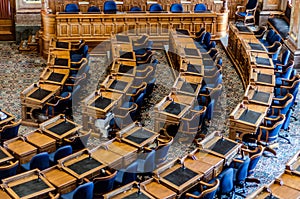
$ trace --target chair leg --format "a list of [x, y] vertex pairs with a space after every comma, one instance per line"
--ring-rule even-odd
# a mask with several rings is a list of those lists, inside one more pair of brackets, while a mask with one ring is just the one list
[[289, 135], [287, 133], [284, 135], [283, 136], [280, 132], [278, 136], [281, 138], [282, 138], [288, 142], [288, 144], [291, 144], [291, 142], [289, 138]]
[[[266, 148], [265, 146], [264, 152], [267, 151], [271, 153], [276, 157], [277, 154], [275, 150], [267, 146]], [[264, 153], [263, 154], [265, 156], [270, 157], [272, 156], [269, 156]]]
[[245, 181], [248, 182], [253, 182], [259, 184], [262, 182], [257, 178], [251, 177], [247, 177]]

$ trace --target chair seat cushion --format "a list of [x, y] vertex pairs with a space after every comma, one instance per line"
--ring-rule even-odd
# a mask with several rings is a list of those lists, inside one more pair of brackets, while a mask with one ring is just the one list
[[50, 154], [49, 153], [49, 158], [50, 162], [54, 162], [54, 160], [55, 152], [54, 152]]
[[269, 18], [268, 20], [271, 25], [278, 31], [282, 38], [287, 38], [289, 30], [289, 25], [287, 21], [282, 18], [275, 17], [273, 18]]
[[25, 163], [21, 165], [22, 169], [26, 170], [24, 171], [29, 171], [30, 169], [30, 162], [26, 162], [28, 163]]
[[249, 16], [254, 16], [250, 13], [247, 14], [246, 12], [241, 12], [237, 13], [237, 14], [242, 17]]
[[71, 192], [61, 195], [61, 199], [69, 199], [73, 198], [74, 192], [75, 190], [71, 191]]

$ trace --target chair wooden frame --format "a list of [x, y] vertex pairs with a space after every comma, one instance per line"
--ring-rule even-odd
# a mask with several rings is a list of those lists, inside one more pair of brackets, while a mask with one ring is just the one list
[[[210, 184], [206, 182], [202, 181], [199, 182], [200, 190], [201, 190], [201, 194], [198, 196], [195, 195], [190, 193], [186, 193], [186, 198], [191, 197], [197, 199], [203, 198], [205, 195], [214, 191], [219, 187], [220, 181], [219, 179], [216, 179], [213, 184]], [[208, 189], [204, 189], [205, 186]]]

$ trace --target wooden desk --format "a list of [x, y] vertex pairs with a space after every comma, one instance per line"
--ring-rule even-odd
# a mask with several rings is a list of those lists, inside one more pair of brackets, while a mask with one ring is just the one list
[[183, 163], [185, 167], [197, 172], [198, 173], [202, 175], [201, 180], [207, 182], [214, 178], [214, 165], [212, 165], [210, 164], [193, 157], [194, 156], [186, 156], [188, 157], [184, 157]]
[[50, 52], [49, 54], [47, 63], [52, 67], [64, 68], [69, 69], [71, 66], [70, 51], [61, 50], [57, 50], [53, 49], [48, 52]]
[[5, 189], [12, 197], [16, 199], [19, 198], [42, 198], [40, 199], [48, 198], [48, 194], [55, 190], [55, 188], [41, 175], [40, 174], [38, 169], [34, 169], [27, 172], [16, 175], [2, 180], [4, 185], [5, 185]]
[[108, 75], [105, 80], [104, 80], [100, 86], [100, 87], [113, 92], [124, 93], [126, 93], [130, 87], [134, 79], [134, 77], [123, 76], [119, 75]]
[[165, 115], [170, 117], [171, 118], [179, 119], [189, 110], [190, 106], [186, 105], [185, 103], [181, 103], [169, 100], [167, 97], [164, 97], [162, 101], [155, 105], [155, 109], [159, 115]]
[[60, 68], [56, 68], [48, 66], [44, 69], [44, 70], [40, 76], [40, 83], [44, 83], [55, 84], [63, 86], [64, 85], [66, 81], [69, 76], [69, 74], [70, 70], [68, 69]]
[[229, 139], [225, 137], [217, 136], [207, 136], [205, 139], [200, 142], [202, 148], [206, 151], [214, 155], [224, 158], [225, 162], [225, 164], [229, 165], [236, 154], [238, 154], [239, 151], [242, 145], [241, 144]]
[[91, 156], [95, 159], [106, 164], [108, 166], [114, 169], [118, 170], [122, 168], [123, 168], [123, 156], [112, 151], [104, 144], [101, 145], [95, 148], [91, 151]]
[[117, 136], [123, 141], [125, 142], [141, 149], [145, 146], [154, 142], [154, 140], [160, 135], [146, 128], [142, 127], [137, 123], [132, 123], [132, 124], [127, 126], [118, 132], [117, 131]]
[[0, 109], [0, 114], [1, 118], [2, 118], [4, 119], [0, 119], [0, 131], [2, 127], [10, 122], [15, 120], [15, 116], [8, 112], [2, 109]]
[[189, 154], [189, 155], [193, 157], [193, 159], [199, 160], [202, 162], [208, 163], [214, 167], [214, 170], [213, 177], [217, 177], [222, 171], [225, 164], [225, 159], [222, 158], [218, 156], [211, 154], [207, 152], [202, 149], [198, 148], [196, 148], [196, 149]]
[[269, 186], [269, 188], [271, 191], [273, 196], [274, 196], [281, 199], [299, 199], [300, 197], [300, 191], [292, 188], [288, 186], [284, 185], [280, 185], [279, 183], [275, 181], [274, 183]]
[[289, 187], [297, 190], [300, 191], [300, 175], [297, 173], [291, 172], [289, 171], [285, 171], [284, 173], [277, 178], [280, 182]]
[[37, 84], [35, 83], [31, 85], [23, 91], [21, 93], [21, 103], [28, 106], [31, 104], [37, 105], [42, 107], [48, 100], [57, 94], [61, 88], [61, 86], [50, 84]]
[[99, 118], [103, 119], [107, 116], [104, 116], [115, 107], [117, 106], [123, 96], [123, 93], [115, 92], [108, 90], [101, 90], [101, 89], [91, 94], [88, 97], [83, 100], [84, 108], [84, 113], [86, 113], [83, 122], [86, 118], [87, 120], [85, 121], [88, 121], [88, 116], [99, 119]]
[[121, 141], [119, 139], [115, 138], [111, 140], [110, 140], [103, 144], [106, 148], [108, 150], [120, 155], [123, 157], [122, 161], [122, 165], [123, 169], [125, 167], [137, 159], [137, 154], [138, 148]]
[[138, 188], [139, 187], [138, 183], [134, 181], [134, 182], [128, 184], [114, 190], [108, 193], [103, 195], [104, 199], [115, 199], [132, 198], [144, 198], [155, 199], [155, 197], [153, 197], [145, 191]]
[[266, 52], [262, 53], [260, 52], [251, 52], [250, 55], [250, 60], [253, 65], [253, 67], [262, 68], [267, 68], [275, 70], [274, 69], [274, 64], [272, 58], [270, 58]]
[[172, 88], [178, 93], [186, 95], [191, 95], [197, 97], [200, 91], [202, 84], [203, 77], [195, 75], [188, 74], [184, 74], [180, 73], [180, 74], [176, 79], [174, 83]]
[[154, 171], [154, 175], [161, 183], [177, 193], [178, 197], [179, 196], [183, 193], [191, 188], [197, 184], [203, 175], [198, 173], [189, 168], [185, 168], [183, 164], [176, 163], [181, 160], [176, 159], [172, 161], [159, 168]]
[[262, 91], [259, 87], [250, 85], [248, 85], [244, 95], [244, 100], [246, 100], [250, 102], [250, 103], [264, 105], [269, 107], [271, 105], [272, 101], [274, 95], [273, 92], [268, 92]]
[[14, 155], [13, 157], [6, 149], [1, 146], [0, 147], [0, 165], [4, 164], [4, 163], [14, 159]]
[[273, 69], [269, 69], [255, 68], [256, 69], [252, 69], [250, 75], [250, 82], [255, 82], [256, 85], [263, 85], [268, 86], [275, 87], [276, 80], [275, 78], [274, 71]]
[[27, 142], [31, 144], [37, 148], [38, 149], [38, 153], [45, 152], [51, 153], [55, 151], [56, 151], [56, 140], [42, 133], [42, 131], [38, 129], [38, 130], [33, 131], [29, 133], [24, 136]]
[[14, 199], [3, 189], [5, 188], [1, 186], [0, 193], [0, 198], [3, 199]]
[[52, 184], [53, 184], [59, 194], [64, 194], [69, 192], [75, 189], [76, 187], [76, 183], [77, 179], [68, 173], [63, 170], [59, 165], [55, 165], [55, 166], [49, 168], [42, 171], [41, 172], [42, 175]]
[[20, 164], [23, 164], [29, 162], [32, 158], [33, 156], [37, 154], [37, 148], [34, 146], [28, 143], [21, 137], [17, 137], [4, 142], [3, 146], [17, 159], [19, 160]]
[[107, 165], [93, 158], [90, 153], [87, 149], [85, 149], [70, 155], [58, 161], [62, 168], [63, 169], [70, 174], [75, 177], [79, 180], [81, 180], [84, 178], [91, 179], [96, 176], [100, 174], [100, 170], [107, 166]]
[[[184, 59], [180, 67], [180, 72], [186, 74], [190, 74], [196, 76], [196, 75], [204, 77], [204, 64], [202, 58], [198, 57], [200, 58], [192, 58]], [[214, 65], [214, 62], [213, 63]]]
[[82, 128], [82, 126], [70, 120], [66, 119], [64, 115], [62, 114], [60, 114], [40, 124], [40, 127], [43, 132], [47, 135], [57, 140], [57, 142], [62, 143], [63, 139], [67, 137], [71, 136], [76, 133], [76, 132]]
[[255, 133], [262, 122], [267, 112], [268, 108], [269, 107], [261, 105], [255, 104], [249, 104], [239, 103], [230, 115], [230, 127], [229, 138], [235, 140], [236, 137], [238, 133]]
[[59, 41], [55, 39], [52, 39], [49, 44], [49, 47], [55, 50], [55, 49], [64, 50], [69, 50], [70, 52], [71, 48], [71, 42], [63, 41]]
[[175, 192], [163, 185], [158, 181], [153, 178], [149, 178], [151, 179], [145, 181], [140, 184], [141, 190], [143, 190], [152, 196], [156, 198], [165, 199], [175, 199], [176, 197], [176, 192]]
[[127, 61], [117, 60], [119, 61], [114, 61], [111, 68], [111, 72], [114, 73], [121, 75], [124, 75], [131, 76], [135, 77], [136, 73], [136, 62], [134, 61]]

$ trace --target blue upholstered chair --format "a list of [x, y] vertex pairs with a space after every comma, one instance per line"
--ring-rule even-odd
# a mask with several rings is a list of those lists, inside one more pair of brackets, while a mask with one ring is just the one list
[[117, 177], [116, 175], [115, 181], [115, 185], [119, 186], [120, 185], [124, 185], [134, 181], [137, 179], [137, 174], [138, 164], [137, 162], [133, 162], [124, 169], [122, 169], [118, 170]]
[[87, 59], [89, 58], [89, 54], [88, 52], [89, 48], [88, 45], [84, 45], [82, 49], [82, 52], [76, 53], [72, 53], [71, 56], [71, 62], [79, 62], [83, 59], [81, 58], [87, 58]]
[[201, 3], [197, 4], [196, 4], [194, 8], [194, 12], [202, 12], [207, 11], [207, 8], [205, 4]]
[[277, 33], [272, 29], [270, 29], [267, 33], [265, 40], [263, 37], [258, 40], [266, 46], [269, 46], [272, 41], [271, 42], [272, 37]]
[[19, 162], [18, 160], [14, 162], [9, 162], [8, 164], [4, 164], [0, 166], [0, 180], [16, 175], [18, 166], [19, 166]]
[[93, 199], [93, 194], [94, 186], [93, 182], [87, 182], [87, 183], [79, 185], [76, 189], [68, 193], [60, 195], [61, 199]]
[[150, 12], [158, 12], [163, 11], [163, 9], [161, 5], [159, 4], [152, 4], [149, 9]]
[[92, 6], [88, 8], [87, 12], [100, 12], [100, 8], [96, 6]]
[[217, 57], [219, 53], [219, 51], [215, 48], [211, 48], [208, 52], [208, 53], [211, 57], [213, 61], [214, 59], [214, 62]]
[[178, 3], [173, 3], [175, 4], [172, 4], [170, 8], [170, 12], [175, 13], [179, 13], [183, 12], [183, 9], [182, 4]]
[[7, 140], [14, 138], [18, 136], [19, 126], [20, 128], [21, 122], [23, 120], [20, 120], [16, 122], [12, 122], [8, 124], [3, 126], [0, 130], [1, 139], [1, 143], [3, 146], [3, 142], [5, 142]]
[[142, 176], [142, 177], [147, 176], [152, 176], [152, 172], [154, 171], [156, 167], [155, 160], [155, 150], [151, 150], [150, 152], [146, 150], [144, 154], [141, 154], [141, 156], [146, 156], [141, 158], [137, 157], [139, 158], [135, 161], [138, 163], [138, 167], [137, 170], [138, 174]]
[[220, 181], [221, 180], [217, 179], [211, 184], [203, 181], [200, 181], [196, 188], [192, 193], [186, 193], [185, 195], [187, 199], [199, 199], [197, 198], [206, 199], [214, 199], [218, 188], [219, 188]]
[[[226, 198], [231, 197], [229, 198], [234, 198], [234, 193], [235, 189], [234, 184], [234, 169], [232, 168], [228, 168], [224, 170], [216, 177], [220, 180], [220, 184], [219, 187], [217, 191], [217, 198], [219, 199], [223, 198], [222, 196], [226, 195]], [[209, 182], [210, 183], [211, 183], [215, 181], [217, 179], [214, 179]]]
[[63, 158], [67, 156], [72, 154], [72, 149], [71, 145], [67, 145], [63, 146], [59, 148], [54, 152], [50, 154], [49, 155], [49, 160], [51, 165], [57, 164], [57, 162], [58, 160]]
[[264, 124], [260, 125], [257, 132], [256, 133], [255, 138], [259, 144], [261, 144], [265, 146], [269, 146], [268, 145], [277, 141], [279, 134], [279, 132], [285, 120], [285, 115], [281, 114], [276, 118], [272, 118], [268, 119], [267, 116], [264, 121]]
[[78, 5], [76, 4], [67, 4], [65, 8], [65, 12], [79, 12], [80, 11]]
[[140, 7], [136, 6], [134, 6], [130, 8], [130, 11], [133, 12], [138, 12], [142, 11]]
[[245, 193], [245, 189], [246, 179], [248, 175], [248, 169], [250, 161], [250, 158], [246, 156], [242, 159], [233, 159], [232, 163], [231, 163], [230, 167], [234, 169], [234, 184], [236, 187], [240, 187], [243, 189], [243, 193]]
[[29, 162], [26, 163], [21, 165], [22, 169], [26, 171], [28, 171], [37, 168], [40, 170], [43, 170], [49, 168], [50, 164], [49, 163], [49, 154], [47, 152], [44, 152], [37, 154], [34, 156], [32, 158]]
[[257, 30], [253, 31], [254, 34], [257, 39], [262, 39], [264, 37], [266, 30], [267, 32], [267, 27], [265, 26], [259, 26]]
[[291, 62], [284, 68], [284, 71], [275, 71], [276, 79], [276, 85], [274, 86], [279, 87], [282, 85], [283, 85], [283, 80], [290, 80], [291, 78], [292, 73], [294, 68], [294, 64], [295, 63]]
[[149, 97], [152, 93], [153, 92], [156, 80], [156, 78], [154, 78], [148, 82], [147, 85], [146, 89], [146, 93], [145, 97]]
[[287, 49], [282, 53], [281, 60], [273, 60], [274, 65], [275, 69], [275, 70], [280, 71], [284, 70], [284, 69], [287, 65], [289, 60], [290, 54], [291, 53], [290, 50]]
[[42, 111], [49, 117], [53, 117], [59, 114], [64, 113], [65, 115], [67, 107], [68, 108], [71, 108], [71, 92], [64, 92], [59, 96], [55, 96], [53, 99], [46, 103], [45, 109]]
[[115, 2], [116, 1], [105, 1], [104, 3], [103, 10], [105, 14], [115, 14], [117, 11], [117, 6]]
[[96, 177], [93, 180], [94, 185], [94, 189], [93, 194], [94, 198], [101, 198], [103, 194], [104, 194], [112, 190], [113, 189], [113, 185], [117, 174], [117, 170], [113, 170], [113, 171], [106, 170], [105, 172], [106, 172], [104, 176]]
[[255, 14], [258, 4], [258, 0], [248, 0], [246, 6], [237, 6], [237, 11], [235, 13], [235, 19], [236, 21], [241, 20], [247, 25], [251, 25], [255, 24]]
[[216, 48], [216, 42], [214, 41], [210, 41], [210, 42], [206, 48], [207, 50], [208, 51], [213, 48]]
[[207, 49], [209, 45], [211, 40], [211, 33], [210, 32], [206, 32], [203, 40], [203, 43], [206, 47]]
[[170, 138], [166, 141], [162, 141], [161, 139], [157, 140], [159, 141], [157, 147], [155, 149], [155, 161], [156, 167], [158, 167], [164, 163], [167, 160], [168, 154], [169, 149], [173, 142], [173, 137], [168, 137]]
[[278, 55], [280, 50], [282, 46], [282, 44], [280, 42], [276, 41], [275, 41], [272, 46], [270, 46], [266, 48], [268, 52], [269, 57], [273, 59], [271, 60], [276, 60], [278, 59]]

